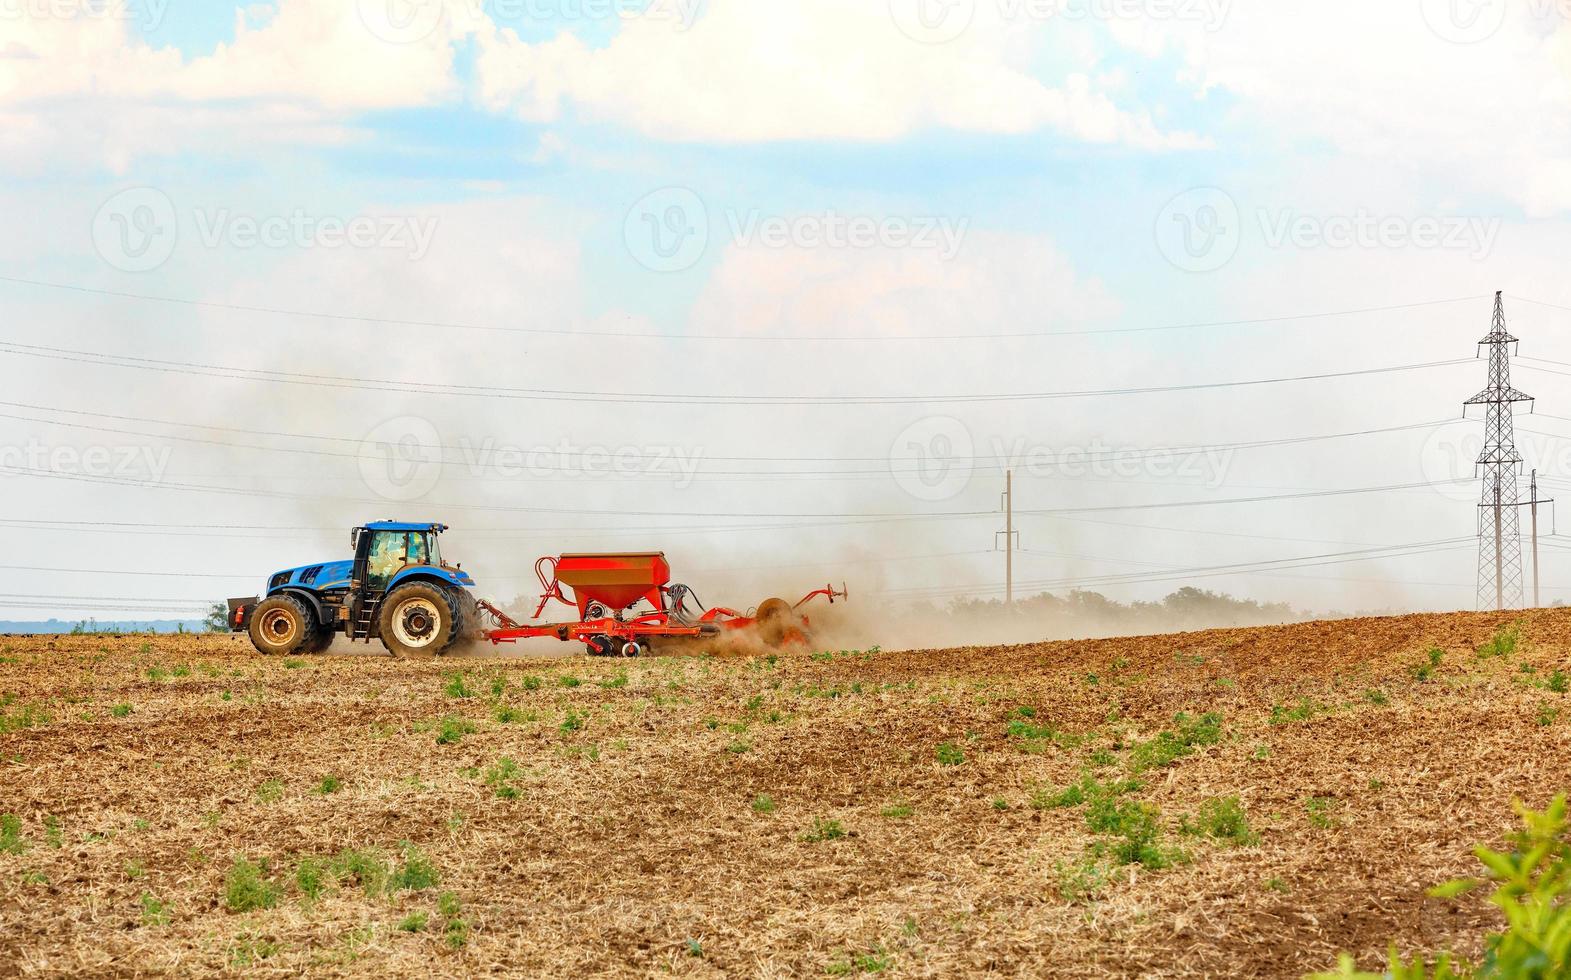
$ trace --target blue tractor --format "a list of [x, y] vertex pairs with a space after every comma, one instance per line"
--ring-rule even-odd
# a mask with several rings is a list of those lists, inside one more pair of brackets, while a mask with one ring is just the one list
[[353, 559], [308, 565], [278, 572], [269, 578], [264, 596], [229, 600], [231, 630], [247, 632], [260, 653], [281, 655], [324, 652], [340, 633], [353, 640], [379, 639], [391, 654], [439, 654], [448, 651], [474, 623], [477, 605], [468, 590], [476, 584], [468, 573], [441, 558], [437, 539], [448, 528], [442, 524], [386, 521], [355, 528], [351, 533]]

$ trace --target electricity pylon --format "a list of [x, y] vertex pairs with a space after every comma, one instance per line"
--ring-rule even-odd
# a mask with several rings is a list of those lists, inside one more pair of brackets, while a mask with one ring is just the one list
[[1475, 465], [1484, 482], [1479, 509], [1478, 605], [1482, 608], [1506, 609], [1522, 607], [1523, 574], [1518, 506], [1518, 473], [1523, 461], [1514, 444], [1514, 403], [1534, 401], [1532, 397], [1511, 387], [1510, 358], [1517, 339], [1506, 330], [1502, 293], [1496, 292], [1492, 330], [1478, 345], [1489, 348], [1489, 384], [1483, 391], [1466, 401], [1465, 406], [1486, 405], [1484, 447]]

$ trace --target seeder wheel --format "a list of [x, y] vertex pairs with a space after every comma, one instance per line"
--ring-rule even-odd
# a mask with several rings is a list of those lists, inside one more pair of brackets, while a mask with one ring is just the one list
[[755, 613], [755, 618], [760, 639], [766, 644], [773, 647], [780, 647], [796, 642], [806, 642], [801, 630], [801, 621], [790, 604], [784, 600], [777, 598], [769, 598], [759, 605]]

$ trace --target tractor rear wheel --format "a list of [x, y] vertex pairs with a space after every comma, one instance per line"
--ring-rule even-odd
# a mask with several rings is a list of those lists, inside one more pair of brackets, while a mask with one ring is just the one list
[[287, 594], [272, 597], [261, 602], [251, 614], [248, 632], [253, 644], [259, 652], [269, 655], [288, 655], [297, 652], [311, 639], [318, 628], [314, 613], [301, 601]]
[[383, 599], [378, 617], [379, 633], [385, 647], [394, 655], [437, 654], [445, 652], [460, 635], [462, 619], [457, 597], [452, 591], [427, 582], [414, 582], [397, 587]]

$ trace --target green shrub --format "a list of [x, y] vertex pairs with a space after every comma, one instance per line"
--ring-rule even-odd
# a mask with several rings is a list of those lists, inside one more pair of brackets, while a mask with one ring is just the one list
[[428, 923], [429, 915], [423, 911], [416, 911], [408, 915], [397, 924], [397, 929], [400, 931], [413, 933], [422, 931]]
[[1205, 801], [1192, 822], [1185, 818], [1180, 827], [1186, 832], [1223, 841], [1240, 846], [1251, 846], [1259, 842], [1259, 836], [1250, 827], [1244, 810], [1237, 795]]
[[560, 726], [560, 730], [565, 733], [571, 733], [579, 731], [585, 727], [586, 721], [586, 717], [574, 710], [570, 709]]
[[814, 820], [813, 828], [800, 838], [805, 842], [821, 842], [840, 839], [846, 836], [846, 832], [842, 824], [836, 820], [818, 818]]
[[532, 675], [526, 675], [521, 682], [521, 686], [527, 691], [538, 691], [542, 686], [542, 681], [540, 677]]
[[497, 798], [511, 800], [519, 798], [520, 790], [512, 783], [519, 773], [518, 765], [510, 758], [504, 757], [486, 771], [485, 783], [492, 788]]
[[258, 802], [266, 804], [275, 803], [282, 799], [285, 787], [282, 781], [276, 778], [267, 780], [260, 784], [255, 791], [255, 795]]
[[273, 907], [277, 901], [277, 889], [266, 877], [266, 862], [254, 863], [243, 857], [235, 859], [226, 877], [225, 888], [225, 906], [231, 912], [246, 912]]
[[1135, 744], [1130, 753], [1128, 764], [1131, 771], [1136, 774], [1169, 765], [1178, 758], [1192, 754], [1195, 746], [1217, 744], [1222, 738], [1222, 715], [1210, 712], [1195, 720], [1183, 712], [1174, 716], [1174, 729], [1163, 731], [1149, 741]]
[[420, 850], [406, 840], [402, 845], [403, 852], [403, 865], [395, 870], [389, 881], [389, 891], [407, 890], [416, 891], [425, 890], [436, 886], [439, 882], [439, 874], [436, 868]]
[[111, 709], [111, 715], [116, 718], [124, 718], [130, 715], [134, 709], [130, 704], [126, 703], [115, 704]]
[[476, 726], [463, 717], [454, 715], [447, 715], [442, 718], [438, 724], [438, 734], [435, 742], [440, 745], [446, 745], [455, 744], [461, 741], [463, 737], [476, 731]]
[[766, 794], [761, 794], [756, 796], [751, 805], [753, 812], [763, 814], [773, 813], [776, 809], [776, 805], [772, 798]]
[[1520, 626], [1515, 624], [1498, 628], [1491, 640], [1477, 649], [1476, 656], [1480, 659], [1495, 657], [1509, 658], [1516, 652], [1520, 639]]
[[943, 766], [956, 766], [962, 764], [965, 760], [964, 752], [959, 745], [952, 742], [945, 742], [938, 746], [935, 753], [938, 763]]
[[337, 792], [342, 786], [341, 780], [337, 777], [333, 775], [323, 777], [316, 790], [319, 795], [330, 795]]
[[148, 892], [143, 892], [140, 897], [141, 913], [141, 921], [143, 926], [150, 927], [163, 926], [169, 924], [170, 916], [167, 905]]
[[0, 853], [19, 855], [26, 850], [27, 845], [21, 834], [21, 820], [15, 814], [0, 814]]
[[1393, 945], [1384, 974], [1359, 972], [1352, 957], [1343, 953], [1336, 972], [1313, 975], [1313, 980], [1452, 980], [1459, 978], [1522, 978], [1544, 980], [1571, 975], [1571, 843], [1568, 839], [1567, 798], [1562, 793], [1542, 812], [1516, 805], [1524, 827], [1509, 838], [1510, 850], [1502, 852], [1479, 846], [1474, 852], [1487, 873], [1483, 877], [1453, 880], [1430, 891], [1431, 896], [1449, 900], [1489, 883], [1496, 887], [1488, 901], [1504, 914], [1506, 929], [1486, 936], [1484, 961], [1476, 968], [1442, 953], [1434, 959], [1432, 971], [1422, 953], [1404, 963]]
[[1571, 689], [1571, 681], [1563, 671], [1557, 669], [1551, 675], [1547, 685], [1550, 690], [1556, 693], [1565, 693]]
[[[1297, 706], [1290, 708], [1280, 705], [1273, 706], [1269, 721], [1270, 725], [1280, 725], [1300, 721], [1306, 721], [1323, 712], [1325, 708], [1312, 702], [1307, 698], [1301, 698]], [[1426, 678], [1428, 668], [1422, 668]]]
[[1304, 805], [1311, 825], [1318, 829], [1328, 829], [1335, 826], [1335, 821], [1332, 815], [1336, 805], [1336, 799], [1329, 797], [1316, 796], [1308, 799]]
[[475, 692], [467, 686], [465, 675], [459, 671], [445, 675], [446, 682], [443, 689], [446, 695], [453, 698], [464, 699], [472, 698]]

